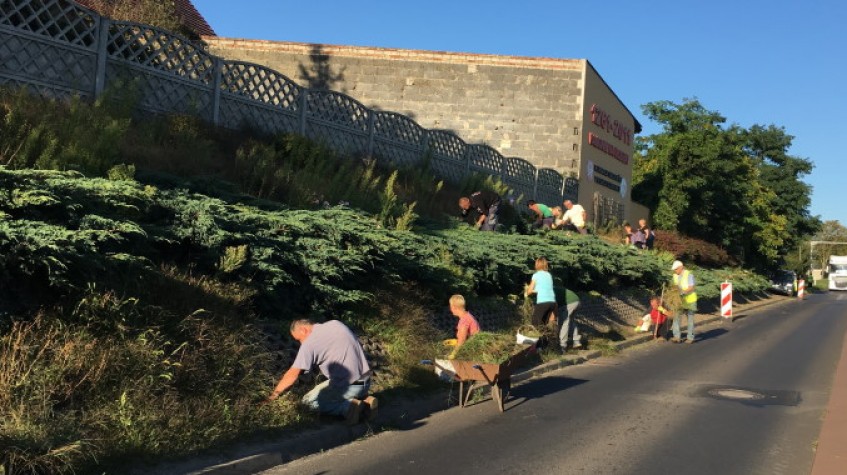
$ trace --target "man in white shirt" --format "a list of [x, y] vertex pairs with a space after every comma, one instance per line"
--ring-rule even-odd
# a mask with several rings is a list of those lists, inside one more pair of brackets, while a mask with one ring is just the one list
[[583, 207], [579, 204], [575, 204], [570, 200], [565, 200], [563, 204], [567, 210], [564, 214], [562, 219], [565, 229], [575, 230], [581, 234], [587, 234], [586, 224], [587, 214]]

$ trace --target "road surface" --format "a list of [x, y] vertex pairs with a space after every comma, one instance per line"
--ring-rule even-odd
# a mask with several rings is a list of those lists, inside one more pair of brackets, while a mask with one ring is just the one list
[[498, 413], [489, 398], [469, 408], [455, 408], [433, 415], [408, 430], [391, 431], [262, 472], [266, 475], [297, 474], [521, 474], [809, 474], [847, 324], [847, 293], [812, 294], [803, 302], [788, 301], [762, 309], [731, 322], [700, 328], [695, 344], [650, 343], [626, 350], [619, 356], [600, 358], [581, 365], [569, 367], [514, 387], [504, 413]]

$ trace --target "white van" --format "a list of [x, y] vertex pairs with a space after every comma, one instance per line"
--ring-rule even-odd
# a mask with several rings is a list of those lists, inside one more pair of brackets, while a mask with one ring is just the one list
[[847, 290], [847, 256], [839, 256], [831, 255], [829, 259], [828, 268], [827, 267], [828, 274], [829, 290]]

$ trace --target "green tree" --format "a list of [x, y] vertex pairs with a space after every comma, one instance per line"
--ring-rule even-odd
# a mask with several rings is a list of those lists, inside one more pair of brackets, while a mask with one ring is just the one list
[[775, 196], [772, 202], [772, 208], [784, 216], [786, 231], [782, 248], [779, 254], [784, 255], [791, 249], [796, 249], [798, 243], [805, 237], [813, 234], [822, 226], [819, 218], [810, 215], [809, 208], [811, 201], [811, 187], [802, 181], [803, 177], [811, 172], [814, 166], [809, 160], [789, 155], [788, 151], [792, 144], [793, 136], [787, 134], [783, 128], [772, 125], [767, 126], [755, 125], [745, 132], [745, 152], [755, 159], [758, 164], [760, 181], [764, 187], [774, 192]]
[[633, 177], [633, 198], [654, 210], [653, 221], [657, 228], [677, 232], [727, 247], [736, 255], [740, 251], [731, 247], [740, 245], [743, 235], [743, 219], [748, 216], [746, 199], [749, 188], [748, 178], [752, 172], [751, 164], [745, 160], [738, 147], [738, 132], [734, 129], [727, 131], [720, 126], [727, 120], [716, 112], [707, 110], [696, 100], [687, 100], [682, 104], [663, 101], [643, 105], [646, 116], [663, 125], [663, 132], [639, 139], [643, 159], [636, 162]]
[[649, 103], [642, 107], [646, 115], [663, 126], [663, 132], [638, 139], [638, 150], [641, 159], [636, 160], [633, 173], [633, 198], [654, 210], [653, 219], [655, 228], [674, 231], [719, 245], [751, 267], [767, 267], [776, 260], [783, 245], [787, 221], [776, 205], [777, 193], [761, 178], [760, 160], [746, 151], [750, 137], [747, 131], [735, 125], [723, 127], [727, 119], [717, 112], [708, 110], [697, 99], [687, 99], [681, 104], [665, 101]]

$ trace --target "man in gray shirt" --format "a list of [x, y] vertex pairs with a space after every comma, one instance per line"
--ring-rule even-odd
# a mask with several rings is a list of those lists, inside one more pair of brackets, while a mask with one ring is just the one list
[[290, 389], [303, 371], [310, 371], [314, 366], [318, 366], [321, 372], [328, 380], [318, 385], [303, 397], [304, 404], [321, 413], [344, 416], [348, 424], [356, 424], [364, 409], [366, 418], [371, 419], [376, 415], [377, 399], [368, 395], [371, 371], [360, 343], [351, 330], [340, 321], [334, 320], [317, 324], [305, 319], [293, 321], [290, 328], [291, 336], [301, 344], [299, 351], [291, 367], [284, 374], [269, 397], [269, 401], [276, 399], [284, 392]]

